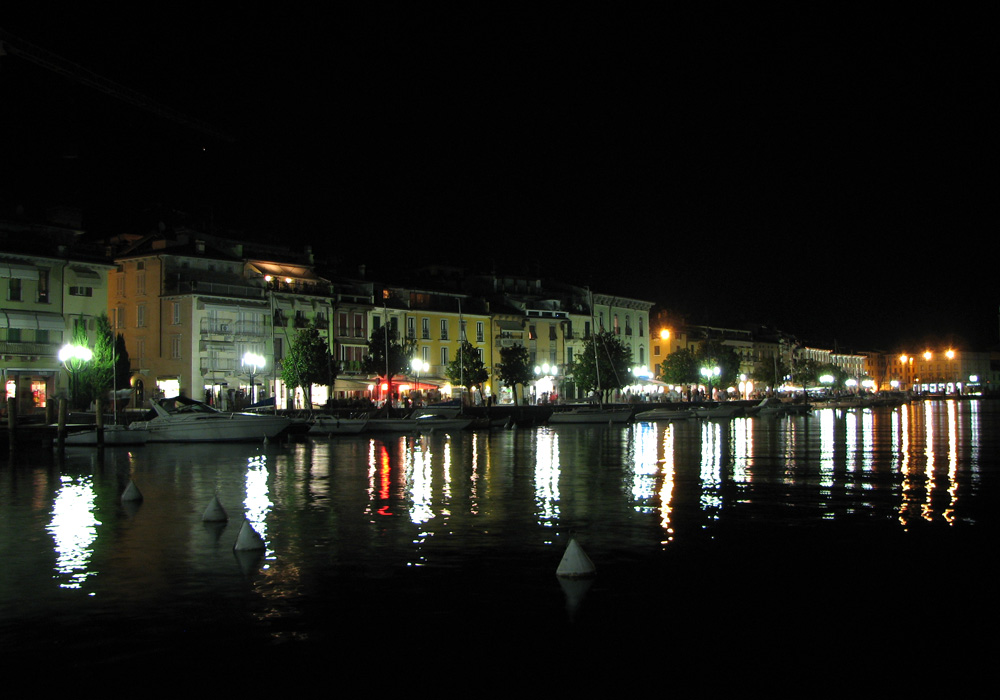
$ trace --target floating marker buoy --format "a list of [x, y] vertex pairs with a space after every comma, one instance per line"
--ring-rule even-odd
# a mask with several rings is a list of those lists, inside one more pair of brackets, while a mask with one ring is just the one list
[[143, 500], [143, 496], [133, 481], [130, 480], [129, 484], [126, 488], [121, 497], [122, 502], [130, 501], [133, 502]]
[[207, 522], [223, 522], [228, 520], [228, 516], [216, 495], [215, 494], [203, 513], [202, 521]]
[[596, 575], [596, 569], [593, 563], [576, 541], [575, 538], [571, 538], [558, 567], [556, 574], [561, 577], [576, 578], [582, 578]]
[[265, 549], [265, 544], [263, 539], [250, 524], [248, 521], [244, 520], [236, 542], [234, 546], [234, 550], [256, 550]]

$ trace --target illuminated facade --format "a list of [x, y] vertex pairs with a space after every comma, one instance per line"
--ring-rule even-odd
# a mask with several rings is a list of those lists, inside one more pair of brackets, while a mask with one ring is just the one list
[[60, 347], [72, 339], [74, 326], [85, 328], [93, 348], [97, 317], [106, 312], [107, 280], [112, 266], [74, 250], [72, 232], [47, 230], [44, 226], [5, 224], [0, 227], [0, 384], [1, 405], [6, 410], [7, 398], [14, 398], [19, 414], [41, 412], [51, 405], [52, 397], [66, 394], [69, 376], [57, 357]]
[[[331, 283], [317, 276], [308, 263], [259, 259], [260, 248], [245, 252], [243, 244], [195, 232], [182, 231], [170, 236], [132, 237], [119, 252], [108, 288], [107, 305], [114, 330], [124, 336], [132, 365], [137, 406], [153, 395], [171, 396], [181, 394], [205, 401], [225, 411], [275, 396], [279, 407], [292, 407], [296, 397], [287, 396], [280, 378], [282, 359], [297, 330], [314, 323], [328, 343], [332, 304]], [[326, 400], [314, 394], [313, 401]]]
[[[372, 333], [384, 325], [389, 325], [401, 340], [412, 345], [414, 359], [422, 361], [422, 366], [404, 374], [402, 380], [394, 380], [401, 397], [418, 390], [423, 399], [449, 398], [454, 392], [448, 374], [448, 367], [459, 355], [459, 349], [463, 341], [468, 341], [489, 368], [493, 360], [492, 324], [485, 302], [480, 298], [469, 295], [400, 286], [376, 286], [376, 305], [371, 312], [369, 324]], [[483, 389], [487, 395], [493, 390], [489, 383]]]

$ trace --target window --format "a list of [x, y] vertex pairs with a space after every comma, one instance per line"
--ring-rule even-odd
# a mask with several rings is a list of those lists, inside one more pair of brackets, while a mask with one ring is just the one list
[[21, 279], [13, 277], [9, 279], [8, 294], [8, 301], [21, 301]]
[[136, 327], [140, 328], [145, 326], [145, 305], [141, 304], [136, 306]]
[[478, 321], [476, 324], [476, 339], [479, 344], [485, 342], [485, 327], [484, 322]]
[[447, 346], [446, 347], [441, 348], [441, 366], [446, 367], [449, 363], [448, 355], [449, 355]]
[[177, 335], [173, 335], [171, 339], [171, 359], [182, 359], [181, 350], [182, 346], [181, 341], [181, 336]]
[[440, 330], [441, 334], [440, 339], [443, 340], [448, 340], [449, 336], [448, 335], [448, 319], [441, 319], [440, 324]]
[[181, 302], [172, 302], [172, 325], [179, 325], [181, 322]]
[[125, 308], [121, 306], [117, 308], [116, 328], [125, 328], [126, 321]]
[[146, 295], [145, 272], [143, 271], [137, 273], [136, 280], [136, 293], [139, 295]]
[[125, 297], [125, 276], [123, 272], [116, 275], [116, 290], [117, 296], [121, 297]]
[[48, 270], [40, 269], [38, 273], [37, 301], [40, 303], [49, 303], [49, 288], [48, 284], [49, 280], [48, 274]]
[[91, 297], [93, 296], [93, 288], [84, 286], [71, 286], [68, 293], [72, 296]]
[[410, 315], [407, 319], [407, 339], [415, 339], [416, 335], [415, 324], [416, 319]]
[[422, 339], [426, 340], [430, 340], [429, 318], [421, 318]]

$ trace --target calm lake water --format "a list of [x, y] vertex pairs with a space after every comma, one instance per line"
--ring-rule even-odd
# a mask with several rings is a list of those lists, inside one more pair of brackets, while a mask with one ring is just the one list
[[[789, 691], [849, 682], [862, 666], [874, 668], [888, 686], [927, 670], [925, 663], [960, 662], [964, 670], [947, 686], [954, 691], [993, 649], [978, 636], [998, 622], [993, 565], [996, 551], [1000, 402], [940, 401], [861, 411], [820, 410], [811, 416], [589, 427], [573, 426], [402, 436], [339, 437], [290, 444], [184, 445], [21, 454], [0, 464], [0, 647], [5, 670], [16, 672], [41, 665], [65, 679], [159, 674], [165, 667], [275, 680], [291, 671], [395, 683], [479, 681], [482, 690], [542, 673], [557, 684], [565, 674], [608, 675], [650, 692], [669, 687], [664, 678], [697, 677], [706, 689], [765, 684], [778, 672]], [[598, 570], [589, 582], [565, 582], [554, 575], [570, 536], [576, 537]], [[252, 524], [267, 546], [258, 553], [233, 552], [243, 520]], [[216, 494], [230, 517], [224, 524], [204, 523], [201, 516]], [[140, 503], [122, 503], [121, 495], [132, 481], [144, 497]]]

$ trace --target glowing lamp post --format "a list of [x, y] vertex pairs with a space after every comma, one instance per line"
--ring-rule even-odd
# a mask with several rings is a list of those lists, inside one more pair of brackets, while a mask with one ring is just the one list
[[721, 371], [717, 365], [713, 367], [702, 367], [700, 371], [705, 380], [709, 390], [709, 399], [713, 399], [712, 382], [713, 378], [720, 377]]
[[256, 396], [255, 377], [256, 373], [264, 367], [266, 363], [264, 357], [258, 354], [251, 352], [246, 352], [242, 359], [243, 364], [250, 377], [251, 393], [251, 404], [256, 403]]
[[63, 364], [70, 376], [71, 382], [71, 401], [77, 400], [76, 373], [83, 367], [84, 363], [89, 362], [93, 357], [93, 352], [87, 347], [78, 345], [66, 344], [58, 351], [58, 359]]
[[534, 368], [534, 373], [536, 376], [535, 389], [536, 387], [536, 403], [539, 389], [543, 384], [545, 386], [543, 393], [555, 394], [555, 379], [558, 373], [558, 366], [544, 363]]
[[421, 371], [428, 372], [431, 366], [427, 362], [415, 357], [411, 361], [411, 367], [414, 373], [416, 390], [419, 396], [420, 393], [419, 376]]

